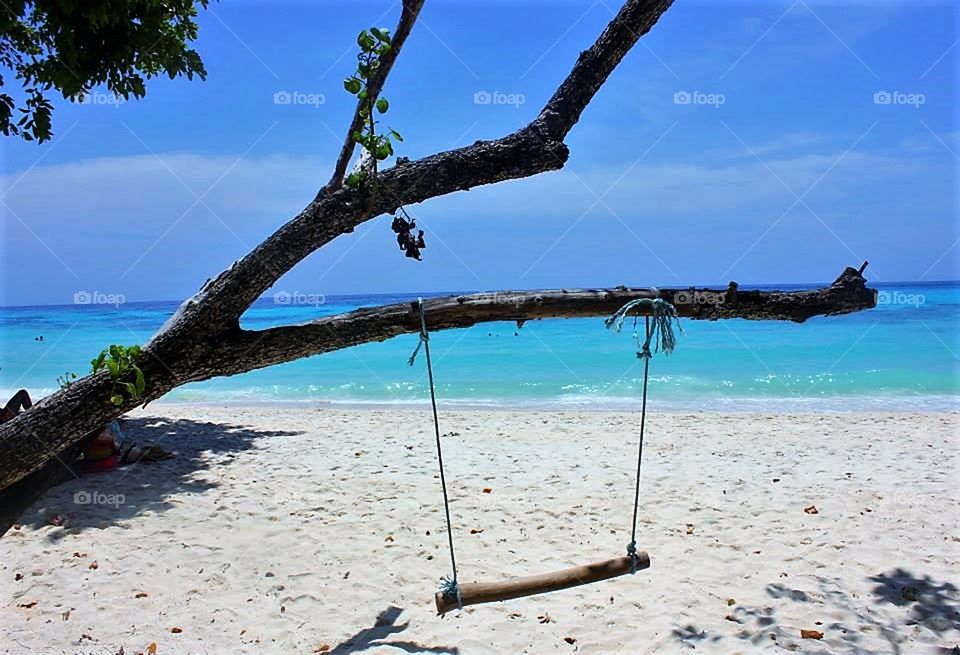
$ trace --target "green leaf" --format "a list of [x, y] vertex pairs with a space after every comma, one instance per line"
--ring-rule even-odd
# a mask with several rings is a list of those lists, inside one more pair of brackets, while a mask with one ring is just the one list
[[389, 101], [385, 98], [382, 97], [377, 99], [376, 104], [376, 108], [381, 114], [386, 113], [389, 107]]
[[378, 40], [385, 44], [390, 42], [389, 30], [384, 28], [378, 28], [374, 27], [370, 29], [370, 33]]
[[360, 184], [362, 180], [362, 174], [358, 171], [349, 174], [346, 179], [346, 183], [348, 187], [353, 188], [357, 188]]
[[136, 398], [139, 398], [143, 393], [145, 389], [145, 377], [143, 371], [138, 367], [134, 365], [135, 377], [135, 382]]
[[111, 395], [110, 401], [113, 405], [117, 406], [121, 406], [123, 404], [124, 400], [122, 396], [117, 394]]
[[354, 95], [360, 92], [363, 86], [362, 82], [355, 77], [351, 77], [344, 80], [344, 86], [345, 90]]
[[365, 29], [359, 33], [357, 38], [357, 42], [361, 49], [366, 52], [373, 48], [376, 44], [375, 40]]
[[392, 129], [390, 129], [390, 133], [397, 141], [402, 142], [403, 142], [403, 137], [399, 133]]
[[392, 154], [392, 147], [389, 142], [383, 142], [376, 145], [373, 153], [374, 157], [378, 160], [384, 160]]

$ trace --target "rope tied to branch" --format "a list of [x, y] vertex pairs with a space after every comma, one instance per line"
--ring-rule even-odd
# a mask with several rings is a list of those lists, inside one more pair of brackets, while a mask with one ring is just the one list
[[676, 345], [676, 336], [673, 324], [682, 333], [676, 308], [670, 303], [660, 298], [657, 288], [650, 288], [652, 297], [635, 299], [628, 302], [605, 320], [606, 327], [619, 333], [630, 312], [640, 308], [648, 310], [649, 315], [644, 314], [644, 328], [642, 337], [638, 329], [639, 313], [634, 313], [633, 336], [638, 348], [637, 357], [643, 360], [644, 369], [643, 374], [641, 407], [632, 521], [631, 526], [631, 539], [626, 548], [627, 554], [631, 560], [631, 575], [637, 572], [639, 561], [636, 541], [644, 438], [647, 408], [647, 396], [649, 380], [649, 365], [652, 357], [651, 343], [655, 352], [671, 353]]
[[429, 337], [422, 298], [418, 298], [417, 307], [420, 324], [420, 331], [418, 344], [408, 359], [408, 364], [412, 367], [421, 348], [424, 349], [430, 394], [435, 436], [435, 441], [444, 507], [452, 572], [452, 576], [443, 578], [440, 585], [440, 591], [445, 598], [456, 597], [458, 608], [462, 610], [462, 601], [458, 579], [448, 495], [442, 453], [435, 385], [430, 352]]
[[605, 327], [619, 333], [630, 313], [640, 308], [649, 310], [651, 320], [643, 336], [638, 330], [639, 313], [633, 315], [633, 336], [638, 348], [637, 357], [648, 360], [652, 357], [651, 344], [653, 344], [654, 352], [672, 353], [676, 346], [676, 335], [674, 327], [681, 333], [683, 332], [676, 309], [672, 304], [660, 298], [658, 289], [651, 287], [650, 291], [654, 297], [634, 299], [626, 303], [611, 316], [605, 319]]
[[415, 362], [421, 348], [429, 339], [429, 335], [421, 330], [419, 339], [417, 345], [409, 357], [407, 361], [409, 366], [413, 366]]

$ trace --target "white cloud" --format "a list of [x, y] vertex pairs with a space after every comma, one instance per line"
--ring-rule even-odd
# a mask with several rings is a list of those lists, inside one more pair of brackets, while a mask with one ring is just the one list
[[[665, 279], [714, 280], [796, 200], [773, 173], [798, 194], [820, 180], [805, 199], [818, 217], [799, 205], [732, 273], [740, 279], [763, 279], [772, 262], [790, 261], [806, 272], [788, 276], [811, 280], [835, 273], [836, 262], [854, 264], [852, 252], [871, 258], [885, 279], [917, 277], [903, 263], [927, 260], [899, 253], [898, 229], [911, 224], [917, 236], [909, 247], [922, 252], [950, 239], [952, 160], [945, 151], [910, 157], [842, 150], [811, 152], [820, 142], [816, 135], [796, 134], [756, 147], [764, 161], [713, 151], [691, 161], [645, 160], [583, 170], [573, 161], [566, 170], [455, 194], [409, 208], [428, 227], [428, 264], [412, 266], [396, 252], [386, 224], [367, 226], [334, 242], [296, 268], [283, 283], [327, 293], [376, 289], [392, 290], [637, 282], [638, 262]], [[2, 177], [3, 190], [12, 187], [6, 202], [30, 229], [13, 219], [6, 220], [5, 267], [29, 272], [40, 293], [66, 299], [79, 288], [122, 292], [130, 298], [183, 298], [258, 243], [307, 204], [328, 173], [326, 162], [316, 158], [276, 156], [245, 158], [177, 153], [154, 156], [113, 157], [43, 167]], [[206, 208], [199, 205], [184, 213], [207, 188]], [[655, 256], [637, 238], [659, 253]]]

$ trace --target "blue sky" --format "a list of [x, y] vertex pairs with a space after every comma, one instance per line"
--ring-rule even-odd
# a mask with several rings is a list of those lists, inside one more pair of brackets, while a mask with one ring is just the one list
[[[388, 218], [375, 219], [311, 256], [278, 283], [276, 290], [319, 294], [548, 287], [823, 281], [868, 258], [873, 281], [960, 279], [957, 217], [960, 152], [957, 123], [958, 12], [950, 3], [798, 2], [678, 2], [630, 53], [566, 140], [572, 153], [565, 170], [464, 192], [407, 208], [426, 229], [429, 248], [420, 264], [396, 252]], [[153, 80], [146, 100], [115, 105], [102, 92], [93, 104], [57, 103], [53, 142], [40, 146], [9, 139], [2, 141], [3, 278], [0, 304], [68, 304], [79, 291], [122, 294], [129, 300], [184, 299], [298, 212], [327, 179], [353, 104], [340, 83], [353, 70], [356, 32], [367, 26], [395, 26], [399, 2], [349, 3], [235, 2], [214, 4], [202, 17], [198, 48], [210, 73], [207, 81]], [[616, 2], [428, 2], [385, 89], [392, 108], [383, 121], [406, 137], [397, 154], [414, 158], [508, 133], [529, 121], [618, 8]], [[275, 104], [274, 95], [285, 91], [314, 104]], [[475, 102], [485, 92], [513, 104]]]

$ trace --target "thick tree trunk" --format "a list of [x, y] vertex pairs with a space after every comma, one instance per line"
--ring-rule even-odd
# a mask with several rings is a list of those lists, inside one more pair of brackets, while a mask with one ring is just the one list
[[[351, 232], [362, 223], [398, 207], [461, 190], [562, 168], [569, 154], [563, 140], [606, 79], [642, 35], [646, 34], [670, 5], [672, 0], [628, 0], [591, 47], [580, 54], [575, 66], [532, 123], [505, 137], [411, 161], [400, 159], [395, 166], [378, 174], [372, 196], [339, 185], [342, 167], [354, 149], [350, 129], [332, 179], [301, 213], [185, 301], [176, 313], [146, 345], [138, 363], [148, 381], [143, 403], [160, 397], [176, 386], [217, 376], [231, 375], [292, 359], [416, 331], [417, 319], [409, 303], [359, 311], [306, 324], [256, 332], [241, 330], [239, 320], [243, 312], [301, 260], [336, 237]], [[0, 499], [7, 522], [0, 526], [4, 532], [24, 501], [33, 498], [57, 477], [57, 458], [76, 446], [83, 436], [139, 404], [130, 400], [118, 407], [108, 403], [112, 383], [106, 371], [87, 377], [50, 396], [0, 428]], [[873, 297], [858, 272], [848, 269], [835, 285], [819, 291], [787, 293], [739, 292], [735, 290], [701, 290], [700, 302], [694, 290], [664, 290], [660, 294], [676, 303], [681, 315], [703, 319], [734, 318], [803, 320], [813, 315], [854, 311], [873, 306]], [[463, 327], [486, 321], [608, 315], [631, 298], [642, 297], [649, 292], [621, 288], [605, 290], [498, 293], [429, 300], [426, 304], [427, 319], [433, 329]], [[420, 10], [423, 0], [405, 0], [392, 54], [395, 59]], [[392, 58], [370, 88], [378, 94], [392, 65]], [[725, 292], [724, 302], [716, 303], [717, 294]]]

